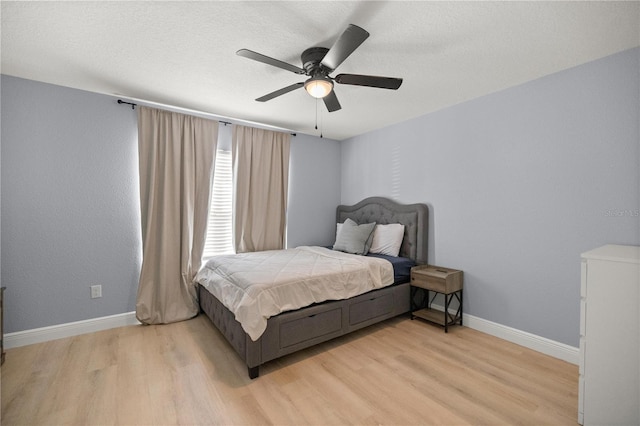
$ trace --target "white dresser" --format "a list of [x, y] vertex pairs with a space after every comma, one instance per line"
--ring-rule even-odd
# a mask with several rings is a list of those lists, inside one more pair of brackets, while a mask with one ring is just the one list
[[582, 254], [581, 289], [579, 407], [578, 422], [584, 425], [640, 425], [640, 247], [634, 246], [607, 245]]

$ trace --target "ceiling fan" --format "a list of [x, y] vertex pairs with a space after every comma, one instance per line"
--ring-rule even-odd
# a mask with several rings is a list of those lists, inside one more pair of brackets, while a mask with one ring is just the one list
[[304, 51], [301, 56], [302, 68], [261, 54], [247, 49], [241, 49], [236, 52], [237, 55], [283, 69], [298, 74], [302, 74], [311, 77], [304, 82], [299, 82], [275, 91], [256, 99], [256, 101], [263, 102], [270, 100], [304, 86], [309, 94], [315, 98], [322, 98], [329, 112], [340, 110], [341, 106], [333, 89], [334, 81], [340, 84], [363, 86], [396, 90], [402, 83], [402, 78], [395, 78], [353, 74], [339, 74], [334, 77], [329, 75], [369, 37], [369, 33], [356, 25], [350, 24], [347, 28], [338, 38], [330, 49], [322, 47], [312, 47]]

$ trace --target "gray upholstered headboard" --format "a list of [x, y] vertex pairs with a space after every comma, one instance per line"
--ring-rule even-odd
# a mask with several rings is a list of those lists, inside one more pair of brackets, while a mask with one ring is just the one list
[[405, 225], [405, 233], [399, 256], [410, 258], [420, 264], [427, 264], [428, 236], [428, 207], [424, 204], [416, 204], [404, 205], [383, 197], [369, 197], [352, 206], [341, 205], [337, 207], [337, 213], [336, 218], [338, 223], [343, 223], [348, 217], [359, 224], [375, 222], [381, 224], [399, 223]]

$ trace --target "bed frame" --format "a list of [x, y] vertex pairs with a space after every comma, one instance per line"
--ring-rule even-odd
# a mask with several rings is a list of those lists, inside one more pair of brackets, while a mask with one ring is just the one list
[[[266, 330], [257, 341], [252, 341], [230, 311], [208, 291], [199, 284], [198, 291], [201, 310], [206, 314], [235, 350], [248, 368], [249, 378], [258, 378], [260, 365], [275, 359], [410, 311], [410, 284], [406, 282], [375, 290], [345, 300], [329, 301], [313, 305], [293, 311], [285, 312], [268, 319]], [[427, 255], [428, 207], [423, 204], [403, 205], [382, 197], [370, 197], [352, 206], [339, 205], [337, 209], [336, 220], [340, 223], [349, 218], [360, 224], [374, 222], [380, 224], [399, 223], [405, 225], [405, 233], [399, 256], [410, 258], [420, 264], [427, 264]]]

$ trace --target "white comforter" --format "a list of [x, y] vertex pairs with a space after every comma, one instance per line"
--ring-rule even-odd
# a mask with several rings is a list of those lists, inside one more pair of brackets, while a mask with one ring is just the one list
[[201, 284], [233, 313], [251, 339], [255, 341], [260, 337], [266, 328], [268, 318], [282, 312], [296, 309], [327, 300], [336, 300], [349, 298], [393, 283], [393, 268], [390, 262], [383, 259], [348, 254], [321, 247], [299, 247], [294, 249], [280, 250], [217, 256], [209, 260], [198, 273], [194, 280]]

